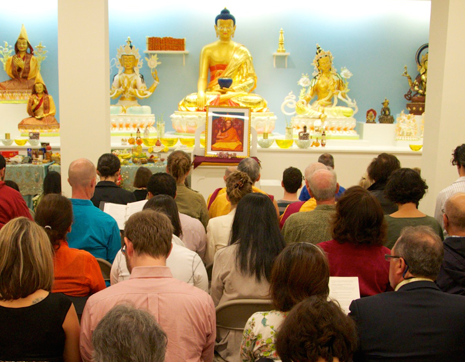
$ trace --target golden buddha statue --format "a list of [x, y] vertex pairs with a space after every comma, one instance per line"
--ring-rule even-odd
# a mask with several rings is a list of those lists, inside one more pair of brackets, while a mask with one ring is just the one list
[[411, 102], [407, 104], [407, 108], [411, 114], [420, 115], [425, 111], [425, 103], [427, 87], [428, 54], [427, 52], [421, 56], [422, 52], [428, 48], [429, 44], [424, 44], [417, 50], [415, 58], [417, 64], [417, 68], [419, 73], [413, 81], [407, 70], [407, 66], [404, 67], [404, 73], [401, 75], [407, 78], [409, 85], [409, 91], [403, 96], [407, 100]]
[[[199, 78], [197, 88], [197, 93], [193, 93], [185, 97], [178, 105], [179, 111], [205, 111], [206, 105], [242, 106], [251, 108], [253, 112], [268, 112], [267, 104], [265, 100], [257, 94], [251, 93], [256, 87], [257, 77], [254, 70], [252, 57], [247, 48], [242, 45], [232, 41], [236, 27], [235, 18], [225, 7], [216, 18], [214, 27], [219, 40], [203, 47], [200, 56]], [[222, 88], [218, 81], [222, 78], [232, 79], [232, 85], [228, 88]], [[208, 82], [208, 74], [210, 70], [210, 79]]]
[[9, 57], [6, 61], [4, 66], [6, 72], [11, 79], [0, 83], [0, 93], [8, 93], [8, 100], [18, 100], [27, 99], [34, 87], [35, 78], [38, 73], [38, 64], [37, 60], [34, 56], [33, 48], [29, 42], [27, 33], [23, 24], [18, 38], [15, 44], [15, 55]]
[[39, 72], [35, 78], [35, 82], [32, 93], [29, 98], [27, 107], [27, 111], [30, 117], [24, 119], [19, 123], [18, 128], [20, 130], [49, 131], [59, 129], [59, 125], [55, 117], [56, 111], [55, 105], [52, 96], [49, 95], [45, 84]]

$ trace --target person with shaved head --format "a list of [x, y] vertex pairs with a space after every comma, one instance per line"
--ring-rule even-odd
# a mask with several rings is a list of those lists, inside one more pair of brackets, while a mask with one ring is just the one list
[[96, 184], [96, 169], [93, 163], [86, 159], [82, 158], [72, 162], [69, 167], [68, 174], [68, 181], [72, 189], [72, 195], [71, 200], [73, 208], [74, 221], [71, 228], [71, 232], [67, 235], [69, 247], [89, 251], [94, 257], [104, 259], [112, 263], [118, 251], [121, 247], [121, 239], [118, 226], [114, 218], [95, 207], [90, 200], [93, 196]]

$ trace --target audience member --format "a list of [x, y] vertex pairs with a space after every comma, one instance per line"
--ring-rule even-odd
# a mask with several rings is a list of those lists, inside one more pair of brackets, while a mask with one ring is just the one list
[[232, 225], [235, 215], [237, 205], [242, 198], [242, 197], [252, 192], [252, 183], [249, 177], [245, 172], [237, 171], [229, 175], [226, 181], [226, 191], [227, 199], [231, 204], [231, 211], [226, 215], [220, 216], [210, 219], [207, 228], [207, 251], [205, 261], [207, 265], [213, 264], [215, 253], [220, 249], [225, 247], [229, 244]]
[[106, 286], [97, 260], [87, 251], [69, 248], [68, 244], [66, 240], [66, 236], [70, 230], [73, 219], [72, 205], [70, 200], [63, 196], [56, 194], [49, 194], [44, 196], [41, 202], [38, 206], [35, 216], [35, 220], [37, 224], [43, 227], [49, 238], [54, 251], [54, 280], [52, 292], [57, 293], [63, 293], [71, 296], [82, 297], [91, 295], [105, 288]]
[[137, 201], [133, 193], [118, 186], [116, 183], [120, 174], [121, 166], [119, 158], [115, 155], [111, 153], [106, 153], [99, 157], [97, 168], [97, 173], [101, 179], [96, 185], [94, 194], [91, 200], [95, 207], [100, 207], [100, 202], [106, 202], [120, 204], [125, 204]]
[[[210, 218], [226, 215], [231, 211], [231, 206], [230, 202], [226, 199], [226, 188], [222, 188], [217, 194], [212, 202], [212, 194], [209, 198], [209, 212]], [[245, 158], [238, 164], [237, 169], [238, 171], [245, 172], [250, 178], [253, 184], [252, 186], [252, 190], [254, 193], [258, 193], [267, 194], [254, 185], [259, 181], [261, 176], [260, 171], [260, 165], [256, 159], [250, 158]], [[278, 207], [276, 201], [272, 195], [268, 195], [272, 201], [276, 211], [277, 216], [279, 216], [279, 212]]]
[[459, 177], [456, 181], [449, 186], [442, 190], [438, 195], [436, 201], [435, 213], [434, 215], [436, 219], [444, 229], [443, 218], [443, 211], [444, 205], [447, 199], [456, 193], [461, 192], [465, 192], [465, 144], [456, 147], [452, 155], [453, 157], [451, 162], [453, 166], [456, 166]]
[[[301, 201], [290, 204], [285, 210], [283, 214], [280, 218], [280, 228], [283, 227], [287, 219], [293, 214], [298, 212], [313, 211], [316, 207], [316, 200], [313, 198], [311, 198], [307, 201]], [[317, 162], [311, 164], [306, 168], [304, 173], [306, 182], [315, 171], [321, 169], [329, 169], [321, 163]]]
[[294, 167], [290, 167], [285, 169], [283, 173], [281, 185], [284, 189], [284, 193], [283, 198], [277, 201], [279, 211], [281, 216], [284, 212], [284, 211], [289, 204], [299, 201], [297, 197], [297, 192], [302, 186], [302, 182], [303, 178], [302, 174], [300, 170]]
[[361, 188], [368, 189], [373, 183], [373, 182], [369, 177], [367, 172], [365, 172], [361, 177], [358, 183], [358, 186], [363, 187]]
[[393, 172], [401, 167], [400, 162], [395, 155], [385, 153], [381, 153], [378, 157], [374, 158], [367, 169], [369, 179], [374, 181], [367, 189], [373, 196], [377, 198], [380, 203], [383, 210], [384, 214], [391, 214], [397, 211], [398, 209], [396, 204], [386, 199], [384, 195], [384, 190], [389, 177]]
[[176, 184], [176, 196], [175, 200], [180, 212], [188, 215], [201, 221], [205, 229], [206, 228], [209, 218], [205, 200], [203, 196], [185, 185], [185, 181], [189, 175], [192, 165], [189, 155], [182, 150], [178, 150], [173, 152], [168, 156], [166, 169], [167, 173], [174, 177]]
[[104, 259], [112, 263], [116, 254], [121, 247], [121, 239], [119, 229], [115, 219], [94, 206], [90, 200], [94, 192], [96, 184], [96, 172], [95, 167], [92, 162], [86, 159], [79, 159], [72, 162], [69, 167], [68, 174], [68, 181], [72, 189], [72, 196], [71, 200], [73, 207], [74, 222], [71, 230], [67, 236], [69, 246], [73, 248], [85, 250], [91, 253], [94, 257]]
[[136, 308], [147, 308], [166, 333], [169, 342], [166, 354], [166, 361], [213, 361], [216, 323], [215, 308], [210, 296], [203, 291], [188, 284], [173, 278], [170, 270], [166, 265], [166, 260], [172, 248], [172, 238], [173, 228], [167, 216], [152, 210], [145, 210], [131, 216], [125, 224], [123, 250], [131, 276], [129, 280], [114, 285], [90, 297], [85, 307], [81, 322], [81, 353], [84, 361], [91, 361], [93, 356], [92, 333], [105, 314], [115, 306], [123, 301], [133, 303]]
[[390, 289], [389, 282], [389, 267], [384, 259], [384, 254], [390, 254], [390, 250], [382, 245], [385, 241], [386, 229], [383, 212], [380, 204], [377, 199], [366, 190], [358, 186], [349, 187], [336, 205], [336, 212], [333, 222], [332, 235], [334, 239], [318, 244], [326, 252], [329, 260], [331, 276], [355, 276], [359, 278], [360, 293], [362, 297], [381, 293]]
[[[224, 192], [224, 188], [223, 187], [219, 187], [221, 188], [217, 188], [212, 194], [210, 194], [207, 200], [207, 207], [209, 211], [212, 202], [213, 202], [220, 191]], [[231, 174], [236, 171], [237, 171], [237, 166], [228, 166], [225, 170], [225, 172], [223, 178], [223, 179], [226, 185], [226, 180], [229, 176]]]
[[144, 362], [164, 362], [167, 345], [167, 336], [151, 314], [147, 311], [138, 309], [126, 304], [122, 304], [114, 307], [104, 316], [98, 324], [92, 336], [92, 343], [94, 347], [94, 361], [97, 362]]
[[11, 220], [17, 217], [22, 216], [26, 217], [32, 220], [31, 215], [24, 199], [20, 193], [12, 188], [7, 186], [4, 181], [6, 168], [6, 162], [4, 157], [0, 154], [0, 229], [7, 223]]
[[46, 234], [41, 227], [24, 217], [18, 217], [5, 225], [0, 232], [0, 359], [4, 361], [59, 361], [80, 362], [79, 345], [79, 324], [75, 308], [69, 299], [64, 295], [50, 293], [53, 283], [53, 250]]
[[272, 269], [270, 283], [270, 292], [274, 310], [267, 312], [257, 312], [250, 317], [244, 329], [240, 353], [240, 360], [254, 362], [263, 357], [276, 361], [281, 361], [275, 350], [276, 336], [281, 324], [291, 309], [301, 301], [313, 295], [327, 298], [329, 293], [329, 265], [326, 257], [320, 248], [310, 243], [298, 243], [286, 247], [277, 257]]
[[20, 192], [19, 186], [15, 181], [11, 180], [4, 180], [6, 186], [7, 186], [19, 192]]
[[[174, 278], [185, 282], [208, 292], [208, 279], [205, 267], [201, 259], [197, 253], [185, 247], [179, 236], [181, 235], [181, 227], [178, 210], [175, 202], [173, 198], [167, 195], [157, 195], [152, 198], [144, 205], [144, 209], [151, 209], [165, 214], [170, 220], [173, 227], [172, 244], [172, 249], [166, 261], [166, 266], [169, 267]], [[130, 275], [124, 255], [120, 249], [111, 268], [111, 285], [129, 279]]]
[[[320, 155], [318, 159], [318, 162], [323, 164], [329, 168], [333, 170], [335, 169], [334, 158], [331, 154], [327, 153], [323, 153], [325, 154]], [[299, 198], [299, 200], [304, 201], [308, 201], [311, 197], [311, 196], [308, 191], [307, 188], [302, 188]], [[336, 199], [337, 201], [341, 197], [345, 190], [345, 188], [339, 185], [339, 189], [336, 195]]]
[[391, 249], [399, 237], [402, 229], [408, 226], [415, 226], [424, 225], [432, 227], [441, 239], [443, 239], [443, 233], [442, 228], [439, 224], [436, 219], [425, 214], [418, 210], [419, 203], [427, 191], [428, 187], [425, 181], [421, 178], [420, 174], [412, 169], [406, 168], [402, 168], [393, 172], [389, 178], [385, 188], [385, 197], [390, 201], [394, 203], [398, 206], [398, 210], [390, 215], [385, 215], [385, 219], [387, 224], [387, 238], [385, 246]]
[[331, 240], [331, 231], [330, 227], [332, 218], [335, 212], [335, 195], [337, 194], [339, 186], [337, 182], [336, 173], [332, 170], [320, 169], [311, 174], [310, 178], [306, 182], [306, 186], [309, 190], [310, 195], [315, 199], [317, 206], [313, 211], [295, 213], [288, 218], [285, 223], [282, 230], [284, 238], [287, 244], [298, 242], [310, 242], [316, 244], [320, 242]]
[[341, 309], [335, 302], [327, 300], [318, 296], [313, 296], [301, 302], [293, 308], [282, 324], [277, 336], [276, 348], [282, 362], [291, 362], [295, 361], [304, 362], [314, 361], [315, 362], [348, 362], [352, 361], [352, 355], [357, 346], [357, 338], [355, 324]]
[[150, 169], [146, 167], [139, 167], [136, 172], [133, 185], [136, 189], [133, 193], [137, 201], [141, 201], [146, 199], [147, 197], [147, 185], [152, 175], [152, 173]]
[[[179, 217], [181, 224], [182, 232], [180, 237], [186, 247], [195, 252], [204, 260], [205, 259], [207, 239], [205, 228], [199, 220], [185, 214], [179, 212]], [[157, 195], [167, 195], [176, 200], [176, 182], [172, 176], [166, 173], [157, 173], [152, 175], [147, 186], [148, 193], [147, 198], [150, 199]]]
[[36, 210], [38, 205], [44, 196], [48, 194], [60, 194], [60, 196], [62, 192], [61, 181], [61, 176], [59, 172], [53, 171], [48, 171], [43, 181], [43, 191], [41, 194], [37, 195], [32, 199], [33, 205], [34, 210]]
[[449, 293], [465, 295], [465, 193], [456, 193], [447, 200], [444, 206], [444, 212], [443, 216], [444, 222], [444, 226], [448, 236], [444, 241], [444, 258], [436, 283], [442, 291]]
[[406, 227], [392, 250], [392, 254], [386, 256], [390, 265], [389, 277], [391, 285], [396, 291], [353, 301], [350, 307], [350, 314], [357, 324], [359, 336], [359, 350], [354, 356], [354, 361], [462, 361], [465, 351], [465, 297], [442, 292], [434, 283], [439, 271], [443, 258], [443, 244], [435, 232], [427, 226]]
[[[262, 299], [269, 299], [269, 282], [273, 263], [275, 259], [283, 249], [285, 244], [280, 231], [273, 204], [268, 196], [260, 193], [251, 193], [244, 196], [238, 204], [232, 228], [232, 233], [229, 246], [219, 250], [215, 255], [212, 274], [211, 293], [215, 307], [230, 300], [255, 298]], [[216, 350], [222, 358], [232, 361], [237, 361], [239, 357], [240, 341], [243, 334], [239, 331], [229, 331], [218, 327]]]

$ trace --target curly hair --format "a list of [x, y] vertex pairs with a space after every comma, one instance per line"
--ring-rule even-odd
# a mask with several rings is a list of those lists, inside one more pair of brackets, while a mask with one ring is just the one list
[[379, 183], [387, 181], [392, 172], [400, 168], [401, 167], [400, 162], [395, 155], [385, 153], [381, 153], [378, 157], [374, 158], [368, 167], [367, 171], [369, 178]]
[[247, 194], [252, 193], [252, 182], [249, 176], [245, 172], [237, 171], [232, 173], [227, 177], [226, 182], [226, 192], [232, 206], [233, 205], [237, 205], [242, 198]]
[[336, 205], [336, 212], [333, 220], [332, 237], [340, 243], [364, 244], [377, 245], [382, 245], [386, 237], [386, 225], [383, 210], [378, 200], [366, 190], [359, 186], [353, 186], [346, 190]]
[[421, 177], [419, 173], [409, 168], [401, 168], [401, 169], [394, 171], [389, 178], [384, 192], [387, 199], [397, 204], [401, 204], [414, 203], [418, 206], [419, 201], [423, 198], [428, 188], [426, 183]]
[[187, 175], [191, 169], [192, 165], [189, 155], [185, 152], [181, 150], [178, 150], [173, 152], [168, 156], [167, 161], [167, 169], [168, 173], [174, 177], [177, 182]]

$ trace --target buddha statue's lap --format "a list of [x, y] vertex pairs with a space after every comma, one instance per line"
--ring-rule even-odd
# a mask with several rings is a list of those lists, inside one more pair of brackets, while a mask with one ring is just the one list
[[[206, 105], [216, 105], [235, 106], [248, 107], [252, 109], [252, 111], [257, 112], [268, 111], [267, 102], [262, 97], [258, 95], [253, 93], [249, 93], [245, 95], [232, 98], [230, 102], [226, 102], [222, 104], [215, 104], [215, 100], [217, 99], [220, 94], [219, 92], [206, 92]], [[192, 93], [185, 97], [179, 104], [178, 109], [181, 111], [188, 111], [192, 112], [199, 111], [197, 105], [198, 93]]]

